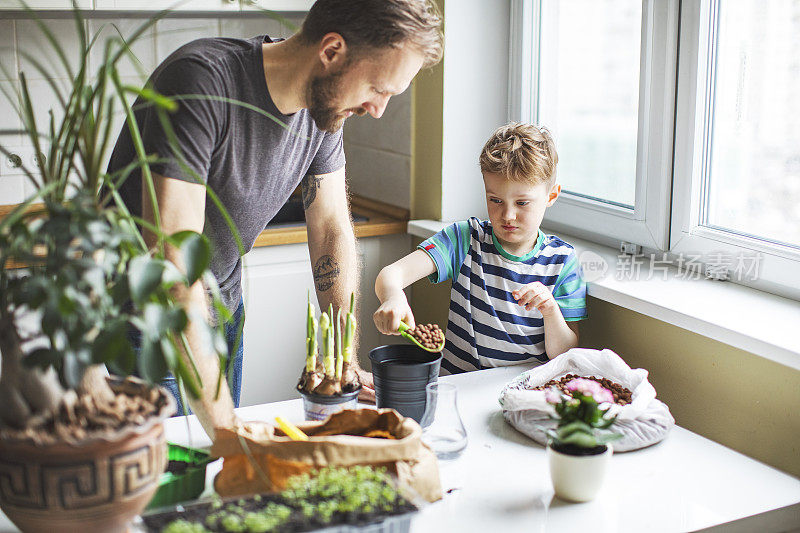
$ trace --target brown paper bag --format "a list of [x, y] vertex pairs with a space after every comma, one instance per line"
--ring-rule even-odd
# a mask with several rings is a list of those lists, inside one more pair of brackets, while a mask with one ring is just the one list
[[[321, 422], [308, 422], [297, 426], [309, 436], [309, 441], [293, 441], [279, 429], [263, 423], [248, 423], [237, 429], [217, 429], [215, 442], [211, 449], [212, 455], [224, 458], [223, 467], [214, 482], [216, 492], [225, 498], [262, 492], [275, 492], [283, 490], [289, 477], [327, 466], [345, 466], [363, 465], [386, 467], [388, 472], [397, 476], [400, 482], [412, 488], [422, 497], [431, 502], [441, 499], [442, 495], [436, 456], [421, 440], [422, 429], [413, 419], [403, 417], [391, 409], [360, 409], [340, 411]], [[365, 437], [360, 436], [371, 430], [380, 430], [391, 435], [394, 439]]]

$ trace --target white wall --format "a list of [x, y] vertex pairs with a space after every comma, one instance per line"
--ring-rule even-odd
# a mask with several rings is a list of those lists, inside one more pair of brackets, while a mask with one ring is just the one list
[[455, 220], [486, 215], [485, 194], [478, 158], [482, 147], [492, 132], [508, 120], [508, 44], [510, 8], [510, 1], [459, 0], [445, 2], [445, 35], [442, 185], [442, 220]]
[[347, 173], [351, 189], [360, 195], [408, 209], [410, 204], [411, 142], [411, 89], [391, 98], [383, 116], [377, 120], [368, 115], [361, 117], [354, 116], [346, 121], [344, 129], [345, 150], [347, 158]]

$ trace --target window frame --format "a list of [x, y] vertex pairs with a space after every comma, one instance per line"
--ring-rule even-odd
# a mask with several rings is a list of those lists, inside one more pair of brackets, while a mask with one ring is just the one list
[[713, 97], [718, 0], [684, 0], [682, 5], [680, 51], [675, 132], [676, 142], [673, 192], [672, 221], [670, 240], [670, 253], [674, 256], [694, 254], [708, 257], [719, 254], [734, 256], [741, 254], [761, 254], [757, 279], [732, 279], [736, 282], [779, 295], [800, 299], [800, 287], [795, 274], [800, 266], [800, 249], [772, 242], [768, 240], [701, 225], [701, 212], [705, 204], [705, 185], [710, 162], [711, 132], [713, 117]]
[[[631, 209], [565, 192], [545, 214], [544, 225], [556, 231], [562, 231], [617, 248], [622, 241], [638, 244], [648, 249], [667, 251], [669, 242], [670, 194], [672, 182], [672, 151], [677, 55], [679, 1], [675, 0], [643, 0], [640, 63], [635, 206]], [[541, 63], [543, 0], [512, 0], [511, 15], [509, 106], [509, 120], [538, 123], [539, 91], [539, 72]]]

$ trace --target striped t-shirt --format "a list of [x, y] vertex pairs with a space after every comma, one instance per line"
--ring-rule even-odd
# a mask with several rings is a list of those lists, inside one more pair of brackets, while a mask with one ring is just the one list
[[437, 271], [429, 277], [435, 283], [452, 280], [451, 296], [445, 346], [441, 367], [443, 375], [485, 368], [533, 362], [543, 363], [549, 361], [545, 351], [543, 318], [538, 309], [527, 310], [515, 301], [511, 292], [537, 280], [552, 291], [566, 321], [575, 321], [586, 318], [586, 287], [581, 275], [580, 263], [572, 246], [555, 236], [545, 234], [540, 230], [534, 249], [520, 258], [507, 253], [495, 239], [490, 221], [482, 221], [474, 218], [452, 224], [419, 245], [435, 262]]

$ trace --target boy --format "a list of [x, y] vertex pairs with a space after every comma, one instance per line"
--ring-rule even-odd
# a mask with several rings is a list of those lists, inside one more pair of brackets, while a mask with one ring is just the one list
[[555, 182], [555, 172], [558, 159], [553, 140], [548, 131], [529, 124], [510, 123], [496, 130], [483, 148], [479, 161], [484, 180], [489, 221], [481, 221], [475, 218], [453, 224], [419, 245], [417, 250], [383, 269], [376, 280], [376, 293], [381, 303], [374, 315], [375, 326], [384, 334], [396, 334], [401, 319], [414, 328], [414, 318], [402, 289], [426, 275], [433, 282], [452, 281], [450, 308], [441, 368], [443, 374], [538, 361], [542, 363], [578, 345], [577, 321], [586, 317], [585, 287], [575, 249], [557, 237], [545, 234], [539, 229], [545, 210], [555, 202], [562, 189]]

